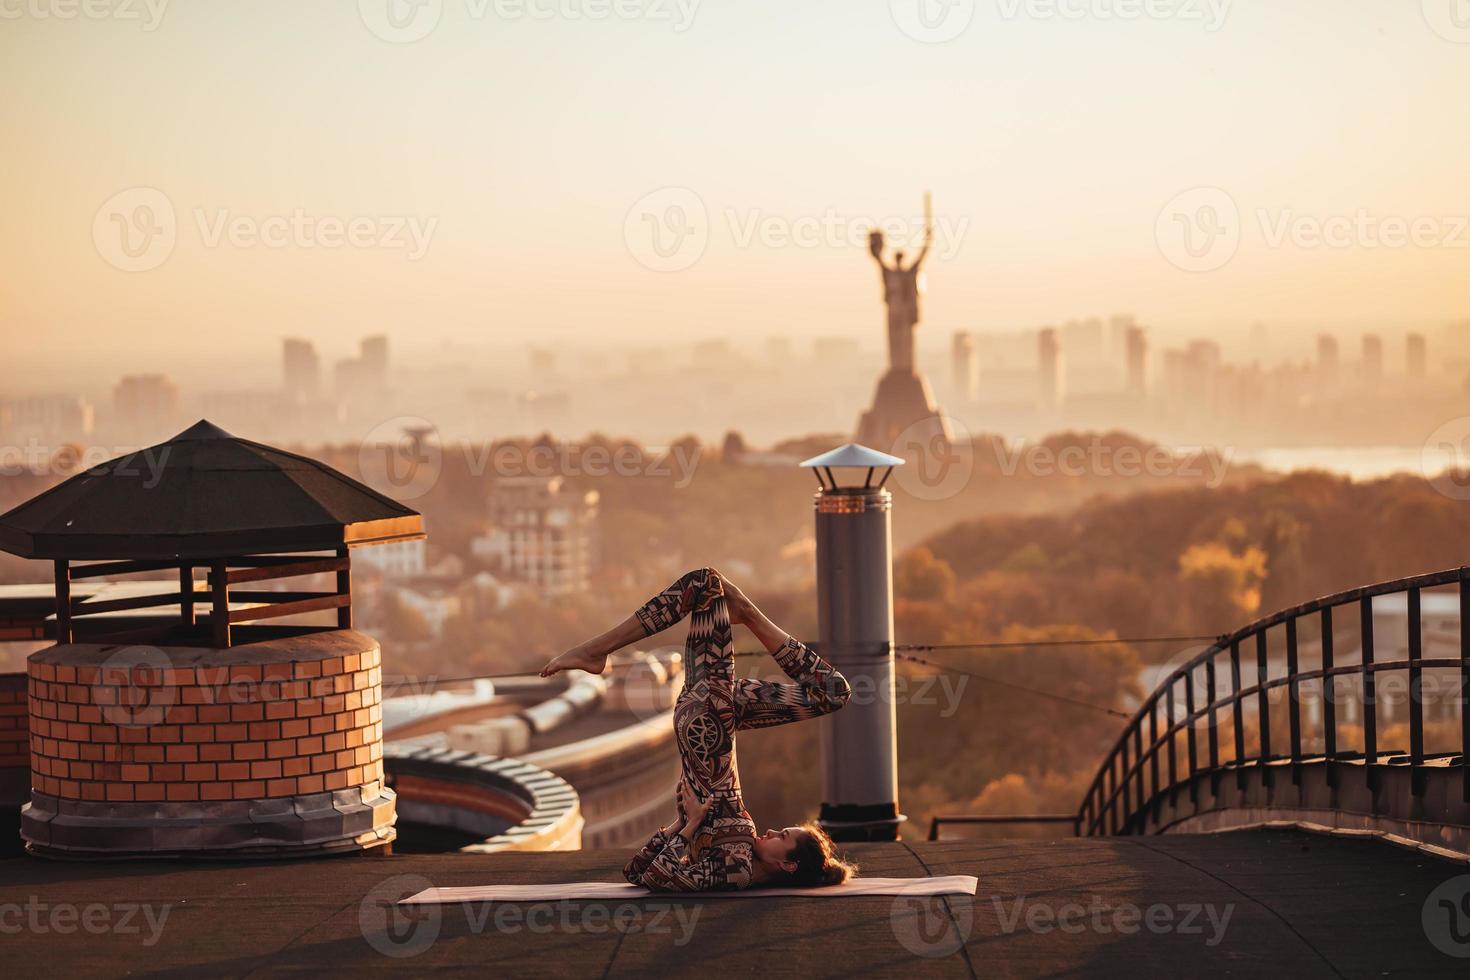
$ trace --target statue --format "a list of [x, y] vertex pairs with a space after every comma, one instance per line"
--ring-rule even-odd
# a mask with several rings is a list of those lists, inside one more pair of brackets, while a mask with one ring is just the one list
[[869, 250], [881, 269], [887, 316], [889, 365], [876, 390], [872, 408], [860, 417], [857, 442], [907, 457], [906, 445], [917, 444], [947, 446], [954, 440], [948, 418], [936, 407], [926, 379], [917, 367], [915, 333], [921, 317], [920, 304], [922, 266], [934, 241], [931, 197], [925, 193], [925, 237], [916, 259], [905, 265], [905, 252], [896, 250], [891, 266], [883, 260], [885, 237], [878, 229], [869, 233]]
[[[888, 338], [891, 370], [912, 370], [914, 366], [915, 330], [920, 319], [919, 299], [921, 291], [919, 279], [922, 265], [931, 247], [933, 235], [932, 220], [928, 220], [925, 238], [917, 258], [908, 266], [904, 265], [905, 252], [899, 249], [894, 256], [894, 263], [891, 267], [883, 261], [884, 235], [880, 230], [871, 231], [869, 238], [870, 252], [878, 263], [882, 274], [885, 301], [888, 311]], [[926, 213], [928, 209], [928, 198], [926, 194]]]

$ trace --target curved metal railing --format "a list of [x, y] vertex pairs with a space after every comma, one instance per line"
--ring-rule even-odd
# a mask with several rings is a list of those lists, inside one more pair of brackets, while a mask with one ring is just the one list
[[[1289, 763], [1293, 781], [1299, 780], [1301, 766], [1311, 761], [1362, 761], [1368, 786], [1375, 787], [1382, 753], [1378, 744], [1378, 702], [1375, 691], [1377, 673], [1400, 669], [1408, 672], [1408, 754], [1414, 794], [1422, 795], [1425, 783], [1423, 669], [1458, 668], [1462, 758], [1470, 743], [1470, 714], [1464, 710], [1470, 671], [1470, 616], [1459, 616], [1460, 657], [1428, 659], [1422, 657], [1421, 592], [1427, 588], [1458, 584], [1460, 609], [1470, 609], [1470, 569], [1463, 567], [1382, 583], [1324, 597], [1265, 617], [1227, 636], [1174, 670], [1141, 705], [1105, 758], [1079, 809], [1079, 832], [1090, 835], [1129, 833], [1148, 801], [1186, 784], [1195, 792], [1194, 776], [1202, 771], [1218, 776], [1233, 768], [1243, 781], [1246, 767]], [[1407, 659], [1375, 660], [1373, 598], [1401, 593], [1407, 596]], [[1336, 697], [1331, 694], [1330, 678], [1355, 675], [1361, 678], [1363, 751], [1341, 751], [1337, 745]], [[1322, 699], [1323, 753], [1307, 758], [1302, 749], [1301, 685], [1319, 679], [1330, 694]], [[1363, 651], [1359, 663], [1338, 666], [1334, 661], [1333, 610], [1356, 605]], [[1321, 668], [1300, 670], [1298, 660], [1298, 622], [1317, 615], [1321, 623]], [[1287, 688], [1289, 752], [1272, 753], [1270, 691]], [[1268, 677], [1269, 647], [1267, 630], [1284, 625], [1286, 636], [1286, 670], [1282, 676]], [[1233, 717], [1234, 759], [1221, 766], [1218, 716], [1226, 709]], [[1244, 736], [1245, 706], [1255, 699], [1258, 734], [1255, 754], [1247, 755]], [[1253, 644], [1257, 676], [1254, 685], [1241, 684], [1241, 651]], [[1221, 659], [1230, 673], [1229, 693], [1222, 697], [1217, 683]], [[1205, 721], [1205, 758], [1199, 758], [1199, 721]], [[1470, 800], [1470, 767], [1463, 767], [1465, 792]], [[1184, 760], [1178, 759], [1178, 734], [1185, 733]]]
[[[1268, 785], [1280, 768], [1289, 768], [1292, 782], [1299, 782], [1305, 765], [1335, 762], [1359, 763], [1369, 790], [1378, 790], [1383, 764], [1408, 765], [1413, 795], [1423, 797], [1429, 768], [1460, 764], [1463, 799], [1470, 803], [1470, 715], [1466, 703], [1470, 687], [1470, 615], [1458, 615], [1458, 657], [1424, 658], [1421, 601], [1422, 590], [1457, 585], [1460, 611], [1470, 612], [1470, 568], [1462, 567], [1372, 585], [1332, 595], [1274, 613], [1221, 638], [1167, 675], [1125, 725], [1081, 802], [1072, 827], [1079, 836], [1142, 833], [1147, 813], [1168, 795], [1187, 791], [1196, 804], [1201, 773], [1218, 782], [1234, 771], [1243, 790], [1249, 771], [1259, 766]], [[1423, 671], [1440, 668], [1458, 669], [1459, 753], [1426, 754]], [[1408, 750], [1379, 746], [1380, 706], [1376, 691], [1378, 674], [1388, 671], [1407, 671]], [[1398, 594], [1406, 596], [1407, 658], [1386, 661], [1375, 659], [1374, 598]], [[1339, 748], [1335, 678], [1359, 677], [1363, 750]], [[1356, 606], [1363, 655], [1356, 663], [1340, 664], [1335, 661], [1334, 612]], [[1303, 752], [1302, 686], [1321, 682], [1321, 751]], [[1299, 663], [1298, 625], [1311, 616], [1320, 620], [1321, 667], [1303, 670]], [[1287, 752], [1272, 752], [1271, 693], [1286, 688]], [[934, 840], [942, 823], [1030, 823], [1037, 818], [936, 816], [929, 835]], [[1270, 630], [1279, 626], [1285, 631], [1285, 671], [1270, 677]], [[1220, 716], [1230, 714], [1231, 758], [1222, 762]], [[1244, 716], [1253, 703], [1256, 722], [1255, 752], [1248, 753]], [[1255, 683], [1242, 685], [1242, 651], [1254, 655]], [[1328, 767], [1328, 785], [1335, 787], [1339, 773]], [[1230, 684], [1222, 690], [1219, 675], [1228, 670]], [[1063, 823], [1064, 819], [1050, 816], [1042, 822]]]

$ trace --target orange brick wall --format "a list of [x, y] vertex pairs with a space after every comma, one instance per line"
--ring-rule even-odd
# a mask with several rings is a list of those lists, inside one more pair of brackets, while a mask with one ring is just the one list
[[30, 662], [29, 667], [30, 764], [34, 789], [62, 799], [122, 802], [240, 800], [290, 796], [382, 784], [381, 659], [376, 648], [363, 653], [322, 659], [223, 666], [103, 668]]
[[28, 764], [27, 740], [28, 734], [26, 699], [26, 674], [0, 674], [0, 769], [25, 768]]

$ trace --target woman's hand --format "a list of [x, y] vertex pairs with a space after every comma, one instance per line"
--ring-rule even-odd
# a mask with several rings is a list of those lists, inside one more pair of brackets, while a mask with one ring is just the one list
[[713, 797], [702, 801], [692, 788], [687, 786], [687, 781], [681, 780], [680, 790], [686, 815], [682, 832], [684, 836], [692, 842], [694, 836], [698, 828], [702, 824], [712, 807]]

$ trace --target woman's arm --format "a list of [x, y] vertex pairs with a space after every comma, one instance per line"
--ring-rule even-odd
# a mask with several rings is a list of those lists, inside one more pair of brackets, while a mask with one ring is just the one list
[[716, 840], [696, 857], [691, 857], [692, 845], [688, 837], [678, 834], [668, 839], [663, 849], [652, 861], [643, 873], [638, 883], [656, 891], [692, 892], [722, 890], [739, 890], [749, 887], [753, 879], [754, 857], [754, 829], [745, 821], [736, 821], [743, 825], [738, 828], [716, 829]]
[[726, 588], [730, 596], [732, 621], [739, 621], [752, 632], [795, 684], [787, 684], [751, 679], [738, 681], [736, 688], [736, 728], [743, 730], [767, 727], [818, 717], [835, 711], [847, 704], [851, 697], [851, 687], [845, 677], [829, 662], [772, 623], [739, 589], [727, 581]]

